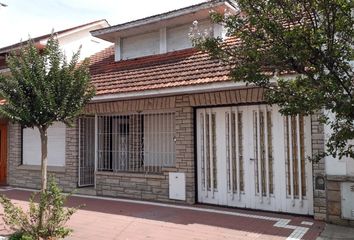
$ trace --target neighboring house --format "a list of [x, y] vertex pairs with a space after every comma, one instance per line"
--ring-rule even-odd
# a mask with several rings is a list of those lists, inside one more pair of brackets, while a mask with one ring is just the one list
[[[268, 106], [264, 100], [263, 89], [229, 81], [229, 68], [205, 54], [193, 49], [188, 34], [193, 21], [198, 20], [200, 29], [216, 36], [224, 37], [224, 30], [222, 26], [210, 23], [209, 10], [235, 12], [233, 1], [215, 0], [158, 15], [122, 24], [92, 31], [92, 36], [114, 43], [115, 45], [91, 57], [92, 82], [97, 87], [97, 94], [73, 127], [63, 130], [53, 127], [49, 134], [49, 171], [56, 176], [63, 188], [67, 191], [78, 188], [80, 193], [95, 195], [192, 204], [201, 203], [309, 215], [332, 222], [347, 224], [354, 221], [354, 204], [350, 202], [354, 197], [350, 187], [354, 185], [353, 166], [346, 160], [347, 165], [333, 161], [309, 162], [306, 157], [324, 149], [324, 128], [316, 115], [309, 117], [298, 116], [286, 117], [281, 116], [277, 106]], [[40, 178], [37, 156], [29, 157], [30, 150], [38, 145], [28, 139], [18, 124], [10, 124], [8, 183], [13, 186], [39, 188]], [[332, 176], [333, 166], [339, 169], [333, 173], [341, 176]]]
[[[71, 57], [73, 53], [77, 51], [81, 45], [81, 54], [80, 59], [83, 59], [90, 56], [90, 55], [94, 54], [110, 45], [107, 41], [93, 37], [90, 33], [90, 31], [110, 26], [106, 20], [100, 20], [77, 26], [67, 29], [55, 32], [54, 33], [58, 40], [61, 48], [63, 49], [67, 56], [67, 57]], [[0, 48], [0, 73], [7, 72], [8, 70], [6, 63], [6, 57], [10, 52], [22, 47], [28, 43], [28, 40], [27, 40], [6, 47]], [[42, 36], [31, 38], [35, 45], [38, 49], [43, 49], [46, 45], [46, 44], [52, 33], [50, 33]]]
[[[15, 133], [11, 132], [11, 124], [8, 126], [8, 121], [4, 119], [0, 119], [0, 184], [12, 183], [11, 182], [7, 175], [15, 176], [12, 168], [7, 166], [9, 163], [7, 159], [10, 154], [11, 156], [11, 149], [14, 147], [11, 143], [16, 134], [20, 134], [21, 138], [20, 155], [22, 165], [30, 166], [37, 166], [33, 168], [38, 168], [38, 164], [40, 163], [40, 140], [38, 130], [28, 129], [23, 129], [19, 132]], [[110, 26], [106, 20], [100, 20], [60, 31], [54, 32], [59, 42], [60, 46], [65, 52], [68, 58], [82, 46], [80, 59], [83, 59], [108, 47], [112, 43], [93, 37], [90, 33], [90, 31]], [[49, 145], [52, 150], [50, 152], [50, 164], [57, 166], [64, 166], [65, 153], [61, 148], [66, 145], [64, 141], [65, 135], [65, 125], [57, 123], [49, 129], [49, 137], [55, 135], [55, 141], [53, 138], [50, 142]], [[6, 58], [10, 53], [11, 51], [15, 51], [28, 43], [28, 41], [24, 41], [6, 47], [0, 48], [0, 74], [11, 74], [6, 64]], [[40, 50], [44, 48], [51, 34], [51, 33], [45, 35], [33, 38], [32, 39], [35, 46]], [[0, 100], [0, 104], [4, 104], [4, 100]], [[54, 147], [58, 147], [56, 152]], [[5, 153], [10, 150], [8, 155]]]

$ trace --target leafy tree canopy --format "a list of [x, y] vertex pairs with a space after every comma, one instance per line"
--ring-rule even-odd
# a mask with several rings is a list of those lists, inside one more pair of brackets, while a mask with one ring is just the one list
[[[12, 53], [7, 59], [7, 64], [11, 72], [9, 76], [0, 76], [0, 95], [5, 99], [6, 103], [0, 107], [0, 113], [6, 116], [13, 121], [19, 123], [24, 127], [37, 127], [40, 133], [41, 145], [41, 193], [40, 197], [41, 201], [46, 199], [47, 179], [48, 149], [48, 139], [47, 130], [54, 122], [58, 121], [69, 125], [82, 110], [84, 106], [88, 103], [95, 93], [95, 89], [90, 82], [90, 75], [88, 65], [88, 60], [79, 63], [80, 50], [72, 55], [71, 60], [67, 60], [66, 56], [60, 48], [58, 40], [52, 34], [43, 50], [39, 50], [30, 39], [29, 44]], [[38, 229], [42, 229], [44, 225], [46, 206], [40, 203], [38, 213]]]
[[193, 42], [196, 47], [209, 53], [214, 57], [231, 66], [230, 77], [236, 81], [242, 81], [267, 89], [266, 98], [269, 103], [280, 105], [281, 113], [286, 115], [297, 114], [309, 115], [322, 110], [323, 114], [322, 121], [330, 126], [332, 132], [327, 144], [327, 154], [341, 157], [345, 156], [354, 157], [354, 150], [350, 140], [354, 139], [354, 99], [353, 93], [354, 27], [354, 0], [309, 0], [305, 1], [293, 0], [237, 0], [238, 10], [236, 14], [228, 14], [212, 13], [211, 17], [214, 22], [225, 26], [229, 40], [224, 41], [220, 38], [213, 38], [202, 34], [197, 31], [192, 32]]
[[90, 76], [88, 68], [88, 61], [86, 60], [78, 65], [80, 51], [76, 52], [69, 62], [60, 48], [58, 40], [53, 36], [48, 41], [46, 47], [42, 51], [36, 48], [32, 41], [26, 46], [17, 51], [14, 51], [7, 59], [7, 63], [11, 72], [10, 76], [0, 76], [0, 95], [6, 100], [6, 104], [0, 107], [0, 112], [12, 120], [19, 123], [25, 127], [36, 127], [46, 129], [55, 121], [59, 121], [68, 124], [80, 113], [84, 105], [91, 99], [95, 92], [94, 88], [90, 83]]

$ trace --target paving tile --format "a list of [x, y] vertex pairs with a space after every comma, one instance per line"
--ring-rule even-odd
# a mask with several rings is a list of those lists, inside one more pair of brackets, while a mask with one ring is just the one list
[[[216, 207], [212, 207], [203, 205], [187, 206], [175, 206], [170, 207], [136, 203], [78, 197], [72, 197], [67, 204], [70, 206], [75, 206], [81, 204], [86, 204], [85, 208], [80, 210], [72, 217], [68, 223], [69, 226], [74, 229], [74, 233], [66, 239], [72, 240], [83, 239], [91, 240], [95, 239], [140, 240], [173, 240], [177, 239], [190, 240], [235, 240], [286, 239], [290, 236], [294, 239], [300, 239], [313, 240], [317, 238], [324, 227], [324, 223], [314, 220], [310, 217], [297, 216], [257, 211], [250, 211], [239, 209]], [[10, 190], [2, 192], [22, 206], [27, 206], [26, 198], [28, 199], [30, 193], [18, 190]], [[4, 229], [3, 222], [0, 228], [0, 234], [5, 234], [10, 232]], [[303, 223], [314, 223], [311, 225]]]

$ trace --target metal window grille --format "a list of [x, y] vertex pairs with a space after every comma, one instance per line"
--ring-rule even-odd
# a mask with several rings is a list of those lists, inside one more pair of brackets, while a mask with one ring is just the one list
[[171, 167], [175, 166], [175, 117], [174, 113], [139, 113], [141, 114], [118, 115], [98, 116], [97, 130], [98, 138], [98, 164], [97, 168], [99, 171], [130, 172], [160, 173], [163, 167]]

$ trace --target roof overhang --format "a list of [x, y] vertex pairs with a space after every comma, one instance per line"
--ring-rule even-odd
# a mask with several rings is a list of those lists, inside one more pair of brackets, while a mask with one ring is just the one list
[[234, 2], [230, 0], [215, 0], [198, 4], [188, 7], [168, 12], [137, 20], [113, 26], [96, 30], [90, 32], [94, 36], [113, 43], [115, 42], [117, 38], [131, 36], [160, 29], [160, 28], [168, 26], [174, 26], [191, 23], [195, 20], [209, 19], [210, 13], [211, 10], [223, 13], [226, 11], [232, 12], [236, 12], [236, 6]]
[[[100, 20], [89, 23], [79, 26], [68, 29], [62, 30], [54, 33], [57, 37], [59, 39], [78, 32], [85, 30], [90, 30], [90, 28], [102, 28], [108, 27], [110, 26], [108, 22], [104, 19]], [[28, 44], [28, 40], [22, 42], [11, 45], [0, 49], [0, 56], [5, 55], [12, 51], [15, 51], [21, 48], [25, 45]], [[39, 49], [43, 49], [46, 45], [49, 38], [50, 38], [51, 34], [47, 34], [42, 36], [31, 39], [34, 43], [35, 47]]]
[[124, 100], [153, 97], [168, 96], [184, 94], [188, 94], [206, 92], [220, 91], [225, 90], [236, 89], [241, 88], [246, 86], [245, 83], [241, 82], [228, 81], [226, 82], [214, 83], [208, 84], [188, 86], [159, 89], [154, 90], [138, 91], [122, 93], [113, 94], [99, 95], [95, 96], [90, 102], [103, 102]]
[[[10, 52], [15, 51], [21, 49], [25, 44], [26, 46], [27, 42], [22, 43], [24, 44], [18, 44], [18, 45], [14, 47], [4, 48], [0, 50], [0, 56], [5, 56]], [[43, 49], [45, 46], [45, 44], [43, 44], [39, 41], [35, 41], [37, 42], [34, 42], [34, 46], [38, 49]]]
[[[85, 25], [81, 27], [77, 28], [73, 28], [72, 30], [61, 33], [56, 35], [57, 39], [59, 40], [68, 36], [75, 34], [79, 32], [86, 31], [90, 31], [91, 33], [90, 29], [94, 28], [98, 29], [105, 28], [110, 26], [106, 19], [98, 21], [97, 21], [93, 23]], [[49, 37], [45, 38], [40, 41], [41, 44], [46, 45], [49, 39], [50, 39], [50, 35]]]

